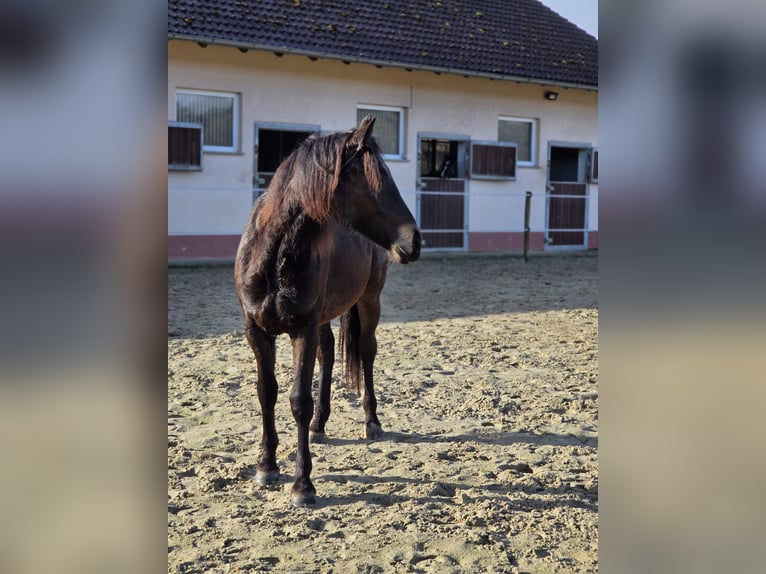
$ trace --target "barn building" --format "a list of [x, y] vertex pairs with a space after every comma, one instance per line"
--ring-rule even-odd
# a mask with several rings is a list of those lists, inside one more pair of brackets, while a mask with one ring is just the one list
[[531, 191], [530, 246], [533, 250], [589, 249], [598, 247], [598, 41], [536, 0], [382, 0], [368, 3], [354, 0], [168, 0], [168, 255], [170, 259], [232, 259], [254, 199], [264, 192], [277, 166], [302, 139], [313, 133], [350, 129], [368, 112], [377, 116], [375, 132], [395, 181], [422, 229], [425, 249], [477, 252], [518, 250], [523, 246], [525, 194]]

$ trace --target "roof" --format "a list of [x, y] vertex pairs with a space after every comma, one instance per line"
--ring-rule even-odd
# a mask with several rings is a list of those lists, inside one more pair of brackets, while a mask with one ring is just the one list
[[598, 87], [598, 40], [536, 0], [377, 0], [366, 2], [355, 0], [168, 0], [168, 38], [335, 59], [346, 61], [520, 81], [594, 89]]

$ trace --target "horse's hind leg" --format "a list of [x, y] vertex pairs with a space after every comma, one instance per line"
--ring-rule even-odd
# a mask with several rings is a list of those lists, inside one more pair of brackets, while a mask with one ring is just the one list
[[325, 432], [325, 425], [329, 417], [330, 412], [331, 386], [332, 373], [335, 357], [335, 340], [331, 328], [330, 323], [320, 326], [319, 337], [319, 343], [317, 355], [320, 366], [320, 370], [318, 400], [315, 406], [315, 410], [310, 427], [310, 431], [314, 434], [312, 438], [316, 441], [320, 440]]
[[381, 308], [379, 298], [372, 301], [361, 301], [357, 304], [360, 322], [359, 347], [362, 364], [364, 383], [364, 389], [363, 406], [365, 414], [365, 434], [368, 439], [376, 439], [381, 437], [383, 433], [381, 425], [377, 415], [377, 402], [374, 391], [373, 378], [373, 366], [377, 351], [377, 342], [375, 332], [380, 318]]
[[252, 318], [245, 317], [245, 335], [255, 355], [258, 373], [257, 390], [262, 416], [263, 435], [262, 440], [262, 456], [257, 466], [256, 479], [260, 484], [270, 484], [276, 482], [279, 475], [279, 471], [276, 461], [276, 450], [279, 442], [275, 424], [275, 406], [278, 392], [277, 383], [274, 371], [275, 361], [275, 340], [260, 329]]

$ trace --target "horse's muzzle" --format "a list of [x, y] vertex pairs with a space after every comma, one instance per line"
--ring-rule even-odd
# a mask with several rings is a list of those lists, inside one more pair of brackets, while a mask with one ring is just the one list
[[421, 247], [421, 235], [417, 227], [412, 227], [402, 232], [398, 241], [395, 242], [391, 250], [396, 260], [400, 263], [404, 264], [416, 261], [420, 257]]

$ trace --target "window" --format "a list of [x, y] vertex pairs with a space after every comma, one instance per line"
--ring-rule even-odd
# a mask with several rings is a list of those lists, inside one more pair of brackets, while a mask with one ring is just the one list
[[590, 176], [590, 181], [593, 183], [598, 183], [598, 159], [599, 155], [598, 148], [593, 148], [591, 151]]
[[461, 160], [459, 149], [463, 146], [463, 142], [455, 140], [446, 140], [427, 138], [422, 138], [420, 146], [420, 176], [423, 177], [447, 179], [464, 177], [464, 166]]
[[280, 164], [307, 138], [313, 134], [320, 132], [320, 125], [298, 124], [255, 123], [255, 155], [253, 187], [254, 191], [254, 199], [265, 192]]
[[504, 142], [512, 142], [517, 144], [518, 148], [518, 166], [533, 167], [537, 165], [537, 121], [533, 119], [529, 119], [512, 117], [500, 117], [498, 124], [498, 140]]
[[203, 129], [202, 123], [169, 122], [168, 127], [168, 170], [202, 170], [202, 151]]
[[471, 145], [471, 157], [470, 176], [475, 179], [495, 179], [512, 180], [516, 178], [517, 151], [517, 144], [506, 142], [487, 142], [473, 141]]
[[551, 145], [550, 154], [549, 180], [552, 182], [567, 183], [586, 183], [589, 179], [590, 174], [588, 161], [589, 159], [589, 148], [583, 145], [583, 147], [570, 147], [577, 144], [565, 144], [559, 145]]
[[404, 159], [405, 155], [404, 150], [405, 133], [404, 126], [404, 108], [366, 105], [357, 107], [357, 126], [366, 115], [371, 114], [376, 118], [373, 133], [381, 148], [384, 159]]
[[239, 141], [239, 94], [220, 92], [210, 92], [191, 90], [176, 90], [176, 118], [178, 122], [185, 122], [202, 123], [204, 130], [203, 152], [237, 152]]

